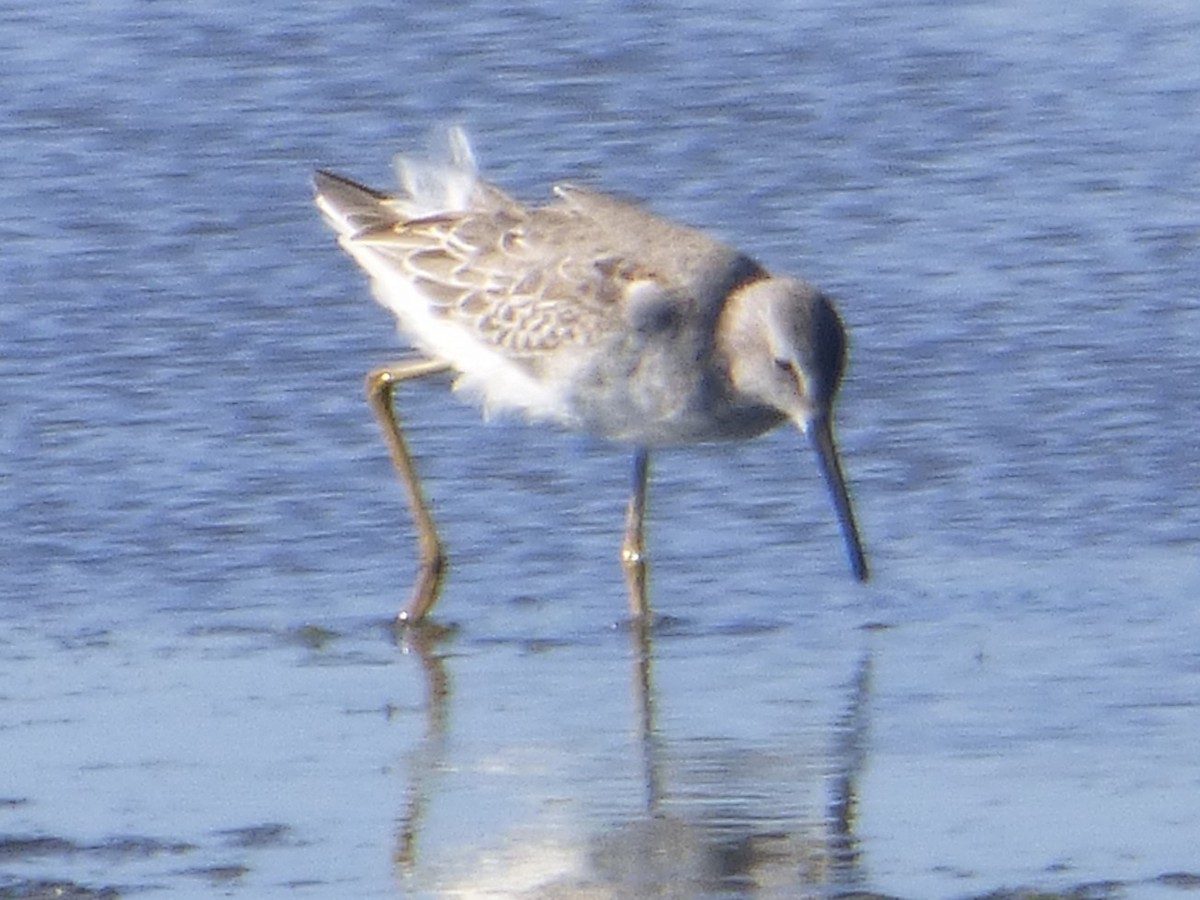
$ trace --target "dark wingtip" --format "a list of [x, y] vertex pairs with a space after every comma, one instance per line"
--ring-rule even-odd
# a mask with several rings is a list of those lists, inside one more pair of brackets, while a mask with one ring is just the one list
[[377, 200], [388, 200], [390, 195], [366, 186], [356, 181], [324, 169], [319, 169], [314, 172], [311, 180], [315, 192], [319, 194], [340, 190], [364, 193]]

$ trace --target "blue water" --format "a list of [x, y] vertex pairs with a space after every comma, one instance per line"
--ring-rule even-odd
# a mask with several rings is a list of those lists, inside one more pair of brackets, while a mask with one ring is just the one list
[[[931, 3], [638, 3], [158, 3], [83, 1], [0, 7], [0, 534], [0, 895], [410, 897], [827, 897], [854, 890], [904, 898], [976, 897], [1025, 888], [1091, 896], [1182, 897], [1200, 881], [1200, 611], [1200, 443], [1200, 8], [1191, 2]], [[412, 529], [360, 386], [364, 372], [402, 352], [394, 328], [311, 208], [309, 172], [323, 166], [387, 187], [391, 158], [449, 120], [468, 125], [488, 176], [530, 201], [565, 179], [639, 198], [834, 292], [853, 339], [838, 432], [875, 578], [864, 587], [849, 577], [828, 502], [803, 439], [785, 430], [747, 445], [674, 451], [655, 457], [651, 493], [652, 601], [663, 619], [646, 641], [628, 630], [617, 548], [630, 471], [628, 451], [508, 420], [484, 424], [436, 382], [405, 389], [400, 402], [453, 564], [437, 619], [449, 632], [425, 646], [390, 631], [413, 571]]]

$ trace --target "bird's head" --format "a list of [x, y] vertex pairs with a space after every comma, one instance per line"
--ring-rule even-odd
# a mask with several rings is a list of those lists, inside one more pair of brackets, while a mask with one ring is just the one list
[[732, 296], [721, 320], [720, 341], [734, 387], [746, 397], [776, 409], [797, 425], [810, 438], [829, 489], [841, 525], [854, 576], [866, 581], [868, 570], [832, 432], [832, 410], [845, 365], [847, 342], [845, 329], [830, 299], [817, 289], [798, 279], [768, 278], [748, 284]]

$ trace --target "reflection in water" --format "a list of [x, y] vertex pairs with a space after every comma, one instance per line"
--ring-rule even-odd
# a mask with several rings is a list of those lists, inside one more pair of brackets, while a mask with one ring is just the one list
[[[865, 882], [855, 827], [857, 786], [864, 765], [871, 684], [871, 654], [864, 654], [851, 681], [847, 707], [835, 725], [832, 758], [816, 767], [789, 748], [765, 749], [728, 740], [670, 743], [658, 726], [652, 625], [630, 624], [634, 689], [645, 808], [613, 826], [599, 828], [576, 845], [513, 846], [507, 872], [459, 872], [453, 890], [435, 875], [427, 894], [570, 898], [792, 896], [864, 889]], [[437, 646], [446, 638], [418, 628], [407, 635], [405, 645], [421, 658], [427, 688], [426, 731], [410, 759], [407, 803], [400, 823], [395, 862], [409, 887], [422, 882], [418, 840], [446, 747], [448, 707], [452, 701], [445, 661]], [[826, 814], [803, 809], [795, 800], [797, 784], [819, 771], [831, 773]], [[517, 858], [527, 851], [537, 862]]]
[[656, 713], [656, 694], [653, 687], [653, 673], [652, 622], [641, 617], [630, 621], [630, 633], [634, 663], [634, 692], [638, 713], [638, 733], [643, 759], [643, 771], [647, 811], [653, 816], [658, 813], [661, 796], [661, 785], [659, 737]]
[[837, 739], [832, 754], [833, 771], [829, 809], [829, 849], [831, 881], [843, 887], [860, 887], [864, 882], [860, 865], [860, 849], [855, 829], [856, 821], [858, 783], [866, 762], [870, 699], [872, 682], [872, 656], [868, 651], [861, 659], [853, 681], [850, 701], [835, 733]]
[[426, 691], [424, 707], [426, 712], [426, 729], [409, 760], [410, 779], [404, 812], [400, 820], [394, 859], [400, 874], [410, 877], [414, 874], [417, 862], [417, 842], [436, 772], [443, 755], [448, 719], [450, 684], [443, 657], [437, 651], [437, 646], [450, 636], [451, 632], [428, 623], [424, 627], [404, 629], [397, 634], [404, 652], [414, 652], [421, 663], [424, 675]]

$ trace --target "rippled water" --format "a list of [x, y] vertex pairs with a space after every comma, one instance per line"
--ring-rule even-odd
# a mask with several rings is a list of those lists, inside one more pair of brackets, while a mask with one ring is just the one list
[[[761, 3], [748, 11], [702, 2], [665, 9], [613, 2], [496, 4], [80, 3], [0, 8], [0, 136], [3, 140], [0, 401], [0, 896], [212, 895], [601, 897], [1000, 896], [1026, 888], [1088, 896], [1184, 897], [1200, 882], [1198, 790], [1200, 457], [1194, 430], [1200, 403], [1200, 8], [1181, 2], [988, 3]], [[866, 587], [849, 579], [822, 485], [798, 434], [658, 455], [651, 489], [654, 633], [629, 633], [617, 554], [629, 452], [512, 421], [483, 424], [436, 384], [414, 386], [401, 401], [454, 565], [438, 618], [448, 632], [415, 644], [387, 626], [412, 576], [412, 531], [361, 391], [361, 374], [401, 350], [391, 324], [311, 209], [308, 173], [321, 165], [385, 186], [391, 157], [449, 119], [469, 125], [489, 176], [529, 200], [564, 178], [641, 198], [835, 292], [853, 337], [839, 433], [875, 577]]]

